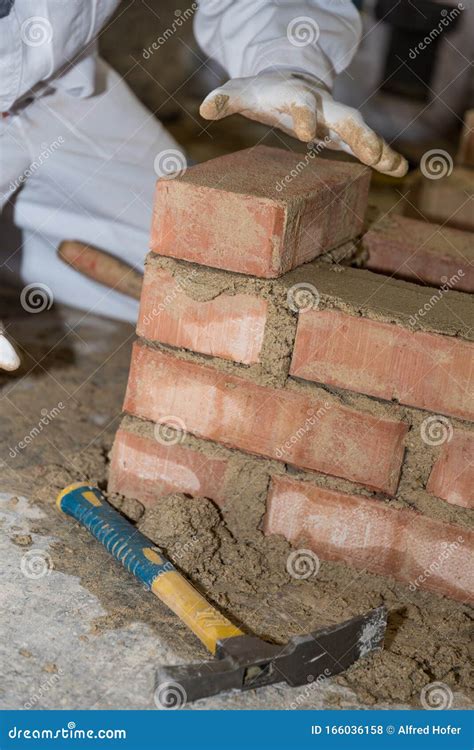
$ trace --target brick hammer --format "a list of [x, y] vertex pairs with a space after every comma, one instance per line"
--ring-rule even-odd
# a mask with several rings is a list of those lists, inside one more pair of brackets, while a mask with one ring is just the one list
[[[176, 614], [192, 631], [214, 656], [214, 660], [176, 666], [161, 666], [157, 669], [155, 697], [159, 692], [161, 708], [182, 707], [186, 703], [234, 689], [247, 690], [282, 682], [294, 687], [308, 685], [322, 677], [326, 678], [342, 672], [360, 658], [383, 647], [387, 615], [386, 607], [380, 607], [342, 623], [291, 638], [286, 645], [276, 645], [244, 632], [225, 617], [190, 584], [156, 546], [119, 513], [111, 507], [97, 488], [83, 483], [69, 485], [57, 498], [58, 509], [74, 518], [94, 535], [113, 556]], [[178, 696], [180, 700], [180, 706], [172, 705]]]

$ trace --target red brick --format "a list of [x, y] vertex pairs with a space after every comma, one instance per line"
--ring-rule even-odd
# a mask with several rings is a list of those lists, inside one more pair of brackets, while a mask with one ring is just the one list
[[363, 246], [370, 254], [364, 266], [372, 270], [386, 274], [392, 274], [400, 278], [422, 282], [439, 287], [449, 281], [449, 287], [458, 291], [474, 292], [474, 242], [470, 233], [392, 214], [373, 225], [363, 238]]
[[464, 127], [461, 137], [459, 150], [457, 158], [458, 163], [467, 167], [474, 167], [474, 109], [473, 109], [466, 112], [464, 118]]
[[433, 467], [427, 485], [427, 491], [438, 497], [443, 499], [452, 504], [469, 508], [474, 508], [474, 434], [456, 429], [451, 440], [443, 445], [440, 455]]
[[474, 231], [474, 173], [470, 168], [456, 167], [451, 174], [439, 179], [433, 179], [425, 178], [420, 185], [417, 200], [417, 207], [422, 214], [431, 221], [449, 225], [463, 230]]
[[217, 158], [190, 168], [184, 175], [158, 180], [152, 228], [151, 249], [162, 255], [261, 277], [274, 278], [357, 236], [361, 231], [366, 208], [370, 176], [370, 171], [358, 164], [324, 160], [283, 150], [260, 146]]
[[178, 444], [165, 445], [156, 440], [119, 429], [116, 434], [114, 445], [112, 451], [108, 487], [110, 491], [134, 498], [148, 506], [153, 504], [157, 497], [173, 492], [182, 492], [197, 496], [204, 496], [212, 499], [219, 504], [224, 504], [224, 478], [227, 467], [227, 460], [220, 458], [210, 457], [192, 449]]
[[470, 419], [474, 418], [474, 391], [473, 384], [474, 344], [456, 338], [418, 331], [413, 332], [400, 326], [352, 316], [335, 310], [313, 310], [300, 314], [291, 371], [294, 376], [343, 388], [388, 400], [395, 399], [401, 403], [436, 412]]
[[157, 421], [170, 414], [183, 421], [188, 431], [195, 435], [252, 453], [349, 479], [392, 494], [397, 486], [404, 449], [403, 441], [407, 428], [402, 422], [378, 419], [368, 414], [330, 403], [303, 393], [266, 387], [232, 375], [151, 349], [142, 344], [135, 344], [124, 408], [135, 415]]
[[222, 295], [210, 301], [197, 301], [187, 296], [185, 287], [167, 270], [148, 266], [145, 273], [137, 331], [144, 338], [206, 354], [229, 359], [246, 365], [258, 362], [262, 346], [267, 314], [268, 303], [264, 300], [248, 294]]
[[273, 477], [263, 529], [266, 534], [280, 534], [296, 545], [308, 546], [323, 559], [341, 561], [377, 574], [390, 575], [414, 588], [422, 588], [464, 601], [474, 592], [474, 574], [472, 562], [474, 533], [461, 527], [444, 523], [408, 510], [393, 509], [379, 501], [341, 493], [283, 477]]

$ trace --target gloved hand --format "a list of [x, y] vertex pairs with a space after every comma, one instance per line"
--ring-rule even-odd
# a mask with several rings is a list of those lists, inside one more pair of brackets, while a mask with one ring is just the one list
[[20, 360], [17, 353], [12, 345], [7, 338], [5, 332], [2, 322], [0, 320], [0, 369], [11, 371], [17, 370], [20, 365]]
[[201, 104], [200, 113], [205, 119], [218, 120], [238, 112], [248, 118], [279, 129], [303, 142], [323, 141], [328, 148], [344, 151], [356, 157], [363, 163], [391, 176], [400, 177], [406, 174], [408, 167], [406, 159], [395, 151], [379, 136], [367, 126], [358, 110], [335, 101], [324, 83], [308, 74], [283, 70], [262, 72], [255, 77], [235, 78], [211, 92]]

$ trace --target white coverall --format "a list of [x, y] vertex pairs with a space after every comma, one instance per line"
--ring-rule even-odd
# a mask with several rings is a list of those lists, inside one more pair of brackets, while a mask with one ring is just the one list
[[[9, 245], [0, 242], [1, 277], [7, 281], [20, 273], [23, 284], [44, 283], [51, 289], [54, 300], [119, 319], [136, 321], [138, 303], [82, 276], [56, 258], [56, 249], [62, 239], [76, 239], [99, 246], [140, 269], [147, 251], [154, 186], [157, 176], [154, 165], [163, 161], [156, 157], [179, 146], [149, 111], [138, 101], [121, 78], [97, 55], [94, 39], [118, 5], [120, 0], [13, 0], [0, 0], [0, 39], [0, 112], [7, 113], [0, 118], [0, 200], [6, 214], [10, 212], [22, 236]], [[335, 75], [348, 66], [356, 50], [360, 35], [360, 20], [354, 5], [348, 0], [201, 0], [195, 16], [195, 33], [200, 46], [226, 69], [232, 78], [252, 76], [273, 66], [310, 73], [331, 86]], [[287, 28], [293, 18], [316, 17], [320, 32], [317, 44], [296, 46], [288, 41]]]

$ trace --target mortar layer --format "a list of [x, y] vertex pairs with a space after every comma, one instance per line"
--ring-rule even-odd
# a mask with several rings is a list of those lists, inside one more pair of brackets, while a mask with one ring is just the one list
[[[335, 308], [353, 315], [362, 315], [370, 319], [399, 324], [413, 331], [420, 330], [451, 336], [459, 336], [468, 340], [474, 340], [472, 321], [474, 313], [474, 301], [471, 295], [453, 290], [443, 291], [384, 276], [364, 269], [329, 264], [318, 259], [291, 271], [278, 279], [258, 279], [218, 269], [210, 269], [190, 263], [159, 257], [148, 256], [147, 265], [153, 263], [184, 280], [185, 293], [194, 300], [205, 301], [214, 299], [222, 293], [231, 294], [242, 293], [255, 294], [269, 300], [273, 297], [277, 305], [279, 315], [288, 310], [287, 294], [295, 284], [308, 283], [315, 287], [319, 295], [318, 309]], [[295, 318], [297, 313], [290, 310]]]

